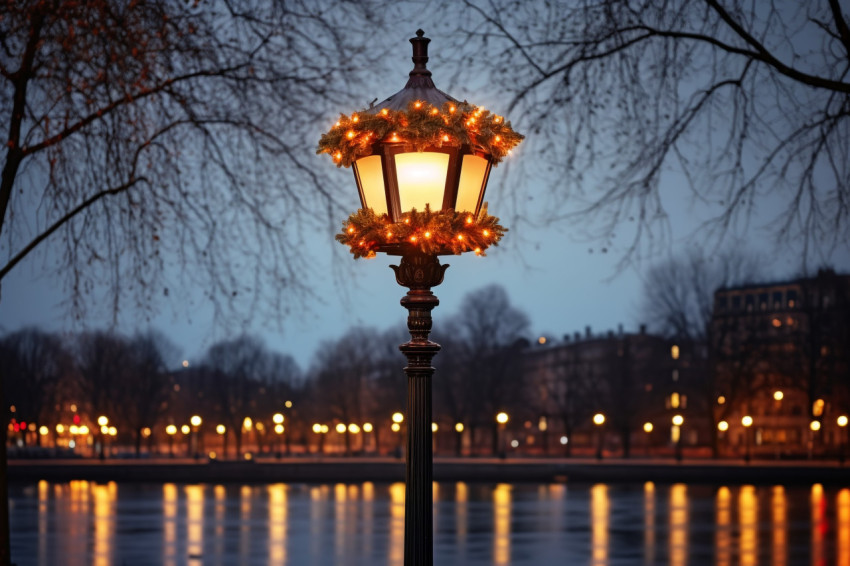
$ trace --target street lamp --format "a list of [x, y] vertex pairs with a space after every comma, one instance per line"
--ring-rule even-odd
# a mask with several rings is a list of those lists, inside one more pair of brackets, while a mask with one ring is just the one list
[[494, 444], [498, 445], [494, 447], [493, 453], [498, 452], [500, 458], [506, 458], [505, 434], [504, 430], [509, 418], [506, 412], [499, 412], [495, 418], [497, 425], [496, 438]]
[[682, 435], [681, 427], [682, 427], [684, 420], [682, 415], [677, 414], [672, 417], [672, 423], [675, 428], [675, 457], [677, 461], [681, 461], [682, 459], [681, 439]]
[[225, 460], [227, 459], [227, 427], [223, 424], [218, 424], [215, 429], [217, 434], [222, 437], [222, 459]]
[[448, 265], [440, 265], [437, 256], [474, 251], [477, 255], [498, 242], [505, 230], [495, 217], [487, 215], [484, 196], [491, 168], [523, 139], [503, 117], [451, 97], [436, 88], [427, 67], [429, 39], [419, 29], [412, 40], [414, 67], [404, 88], [382, 102], [363, 111], [344, 116], [320, 139], [318, 152], [330, 154], [338, 166], [352, 166], [362, 208], [350, 217], [336, 240], [349, 246], [354, 257], [374, 257], [378, 251], [401, 257], [400, 265], [392, 267], [399, 284], [410, 289], [400, 303], [409, 311], [408, 322], [411, 340], [399, 347], [408, 359], [407, 448], [405, 515], [405, 565], [433, 563], [431, 390], [432, 360], [441, 347], [428, 339], [432, 325], [431, 310], [440, 303], [430, 290], [441, 283]]
[[199, 442], [200, 438], [198, 432], [198, 428], [202, 423], [202, 418], [197, 415], [193, 415], [190, 419], [190, 423], [193, 428], [192, 429], [194, 444], [194, 458], [197, 460], [199, 457]]
[[456, 438], [456, 444], [455, 446], [456, 450], [456, 454], [458, 457], [462, 455], [462, 440], [464, 428], [464, 424], [460, 422], [455, 424]]
[[848, 424], [848, 417], [845, 415], [841, 415], [837, 417], [836, 422], [839, 427], [839, 439], [840, 447], [839, 458], [839, 462], [843, 465], [845, 461], [845, 430]]
[[108, 433], [108, 424], [109, 420], [107, 416], [102, 415], [97, 418], [97, 423], [99, 427], [100, 431], [99, 440], [100, 441], [99, 448], [99, 457], [102, 461], [105, 457], [105, 439]]
[[[283, 434], [284, 430], [283, 424], [285, 419], [283, 413], [275, 413], [272, 418], [274, 425], [274, 431], [277, 436], [277, 453], [276, 455], [278, 459], [281, 457], [281, 435]], [[288, 445], [287, 443], [287, 452], [289, 452]]]
[[749, 462], [751, 457], [750, 450], [750, 444], [749, 429], [753, 423], [753, 419], [750, 415], [746, 415], [742, 417], [741, 422], [745, 429], [745, 443], [746, 447], [745, 456], [745, 462]]
[[643, 430], [646, 434], [646, 455], [649, 456], [650, 454], [651, 436], [654, 426], [651, 422], [645, 422], [643, 425]]
[[603, 440], [602, 427], [605, 421], [605, 416], [601, 413], [596, 413], [593, 417], [593, 422], [597, 427], [597, 444], [596, 459], [601, 460], [603, 456]]

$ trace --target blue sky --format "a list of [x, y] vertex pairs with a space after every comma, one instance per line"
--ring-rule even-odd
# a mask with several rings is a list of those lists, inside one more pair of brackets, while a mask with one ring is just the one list
[[[630, 332], [640, 325], [641, 277], [654, 258], [645, 258], [637, 267], [617, 268], [628, 240], [627, 232], [603, 253], [601, 243], [584, 240], [582, 226], [565, 222], [540, 226], [535, 222], [553, 194], [545, 179], [522, 177], [535, 169], [534, 144], [532, 139], [515, 151], [510, 162], [494, 169], [488, 194], [489, 210], [511, 229], [500, 247], [490, 249], [486, 258], [469, 254], [441, 259], [451, 265], [441, 286], [434, 289], [442, 304], [434, 311], [435, 326], [458, 311], [464, 295], [493, 282], [504, 285], [514, 305], [529, 314], [533, 337], [544, 335], [556, 338], [591, 326], [595, 333], [616, 329], [620, 323]], [[388, 265], [399, 259], [381, 256], [373, 260], [354, 260], [332, 237], [343, 218], [325, 233], [314, 233], [307, 250], [315, 267], [307, 282], [323, 300], [302, 305], [284, 319], [271, 314], [271, 321], [249, 320], [225, 327], [213, 325], [213, 312], [200, 295], [187, 289], [159, 302], [159, 314], [148, 322], [129, 305], [123, 305], [117, 330], [130, 333], [150, 327], [162, 331], [178, 346], [181, 358], [171, 361], [175, 368], [182, 359], [198, 360], [215, 341], [245, 330], [262, 337], [270, 348], [292, 355], [306, 369], [321, 340], [337, 338], [351, 326], [364, 325], [383, 329], [404, 323], [407, 313], [398, 303], [406, 290], [396, 284]], [[109, 307], [92, 308], [83, 321], [70, 320], [63, 305], [66, 294], [60, 283], [49, 274], [50, 255], [34, 254], [16, 268], [3, 283], [0, 304], [0, 330], [9, 331], [33, 324], [54, 332], [108, 327], [113, 319]], [[760, 215], [737, 234], [737, 243], [770, 257], [764, 279], [784, 278], [800, 269], [799, 251], [792, 246], [777, 250], [759, 229], [783, 203], [769, 200], [760, 203]], [[676, 254], [699, 241], [692, 229], [712, 212], [694, 204], [676, 188], [681, 185], [673, 174], [666, 176], [664, 191], [670, 217], [671, 240], [663, 252]], [[452, 72], [439, 70], [439, 34], [428, 33], [431, 38], [431, 67], [437, 87], [500, 113], [507, 103], [492, 89], [475, 92], [481, 77], [467, 76], [467, 85], [445, 84]], [[410, 66], [407, 39], [419, 25], [401, 22], [397, 36], [381, 38], [383, 50], [399, 43], [398, 58], [388, 62], [386, 80], [378, 80], [373, 97], [385, 98], [403, 86]], [[845, 249], [815, 258], [815, 264], [831, 263], [841, 271], [850, 271], [850, 253]], [[357, 192], [350, 171], [342, 169], [333, 175], [339, 190], [347, 192], [354, 204]], [[327, 124], [317, 124], [315, 140], [305, 142], [305, 156], [312, 156], [316, 167], [334, 167], [327, 156], [313, 156], [315, 144]], [[517, 130], [522, 131], [522, 116], [509, 116]], [[339, 108], [346, 113], [357, 108]]]

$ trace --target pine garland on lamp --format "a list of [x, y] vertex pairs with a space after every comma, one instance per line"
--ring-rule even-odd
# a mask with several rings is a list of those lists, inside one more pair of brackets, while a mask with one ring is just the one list
[[414, 209], [404, 214], [401, 222], [393, 223], [387, 214], [378, 215], [371, 209], [360, 209], [344, 222], [342, 232], [336, 235], [336, 240], [348, 246], [356, 259], [361, 257], [374, 258], [377, 252], [391, 246], [408, 246], [427, 254], [460, 254], [467, 251], [473, 251], [478, 255], [486, 255], [485, 250], [492, 245], [496, 245], [507, 230], [498, 223], [499, 219], [488, 214], [486, 202], [477, 216], [470, 213], [451, 210], [433, 212], [428, 206], [422, 213]]

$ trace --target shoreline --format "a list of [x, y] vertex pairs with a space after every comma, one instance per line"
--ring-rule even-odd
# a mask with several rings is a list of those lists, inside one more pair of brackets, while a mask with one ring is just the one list
[[[434, 458], [433, 481], [497, 482], [512, 483], [530, 482], [543, 483], [591, 482], [629, 483], [650, 481], [662, 483], [697, 483], [808, 484], [815, 483], [850, 486], [850, 466], [832, 462], [754, 460], [749, 463], [738, 460], [665, 460], [640, 458], [595, 460], [590, 458], [518, 458], [502, 460], [495, 458]], [[15, 482], [84, 480], [95, 481], [205, 483], [274, 483], [382, 482], [404, 482], [405, 461], [396, 458], [288, 457], [283, 459], [265, 458], [252, 461], [227, 461], [159, 458], [155, 459], [125, 460], [109, 459], [102, 461], [87, 459], [61, 460], [8, 460], [8, 479]]]

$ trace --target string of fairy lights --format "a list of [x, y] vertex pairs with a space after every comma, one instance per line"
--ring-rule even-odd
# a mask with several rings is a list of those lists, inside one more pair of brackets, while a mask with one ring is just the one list
[[[347, 115], [342, 114], [333, 127], [320, 138], [317, 154], [330, 154], [338, 167], [349, 167], [358, 159], [371, 155], [375, 143], [404, 143], [414, 151], [446, 146], [469, 146], [488, 155], [494, 165], [502, 161], [523, 138], [503, 117], [468, 103], [447, 102], [440, 108], [419, 100], [410, 102], [405, 110], [384, 109], [372, 111], [368, 110]], [[404, 213], [401, 222], [393, 222], [387, 214], [377, 214], [371, 209], [360, 209], [347, 219], [336, 239], [349, 247], [355, 258], [371, 258], [387, 247], [402, 245], [415, 248], [426, 254], [448, 253], [457, 254], [470, 251], [482, 256], [490, 246], [497, 245], [507, 229], [499, 224], [498, 218], [488, 215], [486, 202], [477, 215], [462, 211], [449, 210], [433, 211], [428, 207], [423, 211], [412, 210]]]

